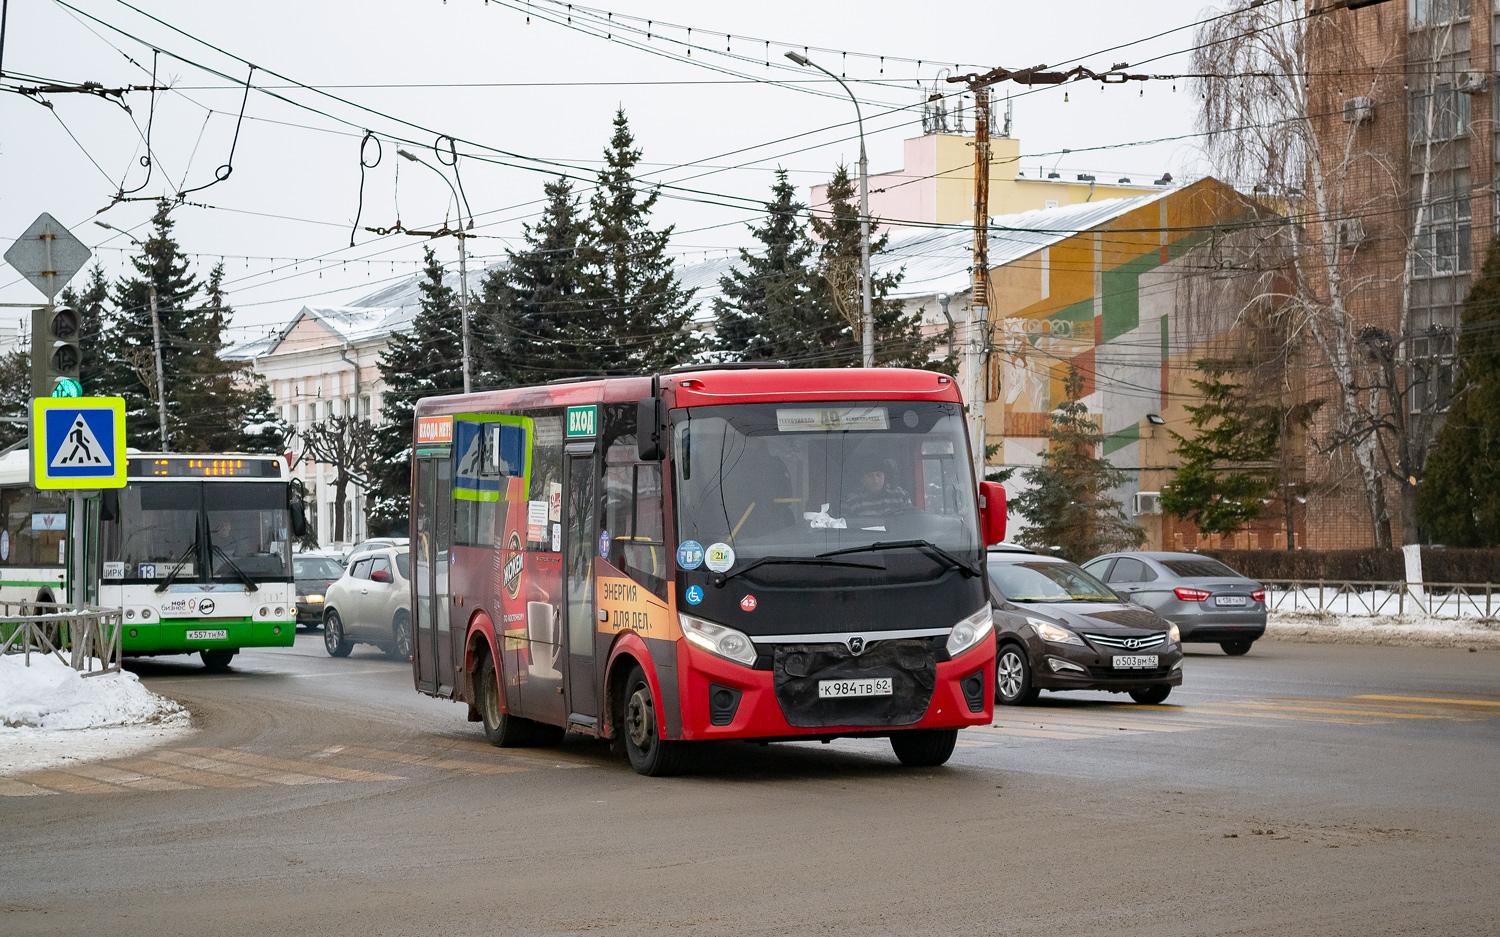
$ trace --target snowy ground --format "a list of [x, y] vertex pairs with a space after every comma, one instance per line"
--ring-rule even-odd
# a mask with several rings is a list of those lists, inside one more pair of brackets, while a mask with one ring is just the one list
[[1266, 637], [1270, 639], [1310, 643], [1445, 647], [1500, 648], [1500, 622], [1469, 619], [1449, 619], [1418, 616], [1327, 614], [1293, 614], [1274, 612], [1269, 616]]
[[155, 747], [190, 731], [190, 715], [176, 703], [146, 689], [135, 674], [127, 672], [85, 677], [51, 655], [32, 654], [29, 668], [20, 655], [0, 655], [0, 772], [4, 773], [120, 756]]

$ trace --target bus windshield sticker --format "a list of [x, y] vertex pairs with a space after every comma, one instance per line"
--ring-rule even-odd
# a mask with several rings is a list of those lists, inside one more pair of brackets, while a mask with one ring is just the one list
[[145, 579], [157, 579], [157, 563], [143, 563], [138, 563], [138, 578]]
[[549, 482], [548, 492], [549, 512], [549, 520], [555, 522], [561, 521], [562, 487], [561, 482]]
[[561, 553], [562, 525], [554, 522], [551, 526], [551, 551], [557, 553]]
[[417, 439], [418, 445], [447, 445], [452, 443], [452, 416], [424, 416], [418, 418], [417, 433]]
[[717, 542], [709, 546], [705, 552], [705, 564], [710, 571], [718, 573], [726, 572], [733, 566], [735, 559], [735, 550], [725, 542]]
[[691, 605], [698, 605], [703, 601], [704, 593], [701, 587], [694, 585], [686, 589], [686, 600]]
[[547, 524], [548, 510], [546, 501], [533, 500], [527, 502], [528, 507], [527, 514], [527, 541], [532, 542], [542, 542], [544, 538], [544, 532]]
[[836, 432], [859, 431], [884, 431], [889, 429], [888, 410], [884, 407], [827, 407], [823, 408], [778, 408], [776, 412], [779, 432]]
[[32, 513], [31, 518], [31, 529], [35, 531], [62, 531], [66, 526], [66, 513]]
[[609, 531], [605, 528], [600, 534], [598, 543], [599, 555], [604, 558], [608, 558], [610, 550], [610, 541], [611, 539]]
[[125, 563], [122, 561], [105, 561], [103, 564], [103, 578], [109, 580], [118, 580], [125, 578]]
[[677, 549], [677, 565], [684, 570], [696, 570], [704, 561], [704, 548], [699, 542], [690, 539], [682, 542]]
[[10, 539], [8, 530], [0, 530], [0, 561], [8, 561], [10, 549]]

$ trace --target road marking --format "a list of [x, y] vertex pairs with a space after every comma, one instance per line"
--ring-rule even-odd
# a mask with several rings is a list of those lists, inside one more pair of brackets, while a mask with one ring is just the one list
[[46, 795], [54, 795], [60, 792], [21, 781], [5, 778], [0, 778], [0, 796], [11, 797]]
[[133, 768], [142, 772], [168, 778], [199, 787], [218, 788], [244, 788], [264, 786], [266, 782], [250, 778], [235, 776], [215, 771], [181, 765], [155, 757], [142, 757], [113, 762], [117, 766]]
[[1440, 719], [1448, 717], [1432, 714], [1420, 714], [1363, 709], [1338, 709], [1332, 708], [1288, 705], [1278, 702], [1246, 701], [1236, 701], [1221, 705], [1240, 707], [1270, 709], [1280, 711], [1342, 715], [1375, 716], [1386, 718], [1429, 719]]
[[1500, 701], [1494, 701], [1467, 699], [1415, 697], [1370, 694], [1351, 697], [1353, 699], [1383, 700], [1388, 701], [1474, 706], [1489, 707], [1500, 707]]
[[28, 781], [66, 793], [92, 794], [123, 792], [125, 788], [100, 782], [81, 776], [58, 770], [49, 770], [29, 773], [26, 777]]
[[197, 789], [196, 785], [176, 781], [141, 772], [124, 771], [108, 765], [89, 764], [70, 767], [69, 773], [81, 775], [100, 781], [129, 788], [156, 791]]
[[363, 782], [403, 780], [398, 776], [351, 768], [282, 759], [252, 753], [213, 748], [185, 748], [181, 750], [229, 762], [302, 776], [320, 776], [334, 780]]
[[499, 774], [531, 770], [525, 767], [480, 762], [463, 759], [452, 759], [360, 746], [341, 746], [336, 756], [360, 758], [366, 760], [394, 762], [404, 764], [447, 769], [482, 774]]

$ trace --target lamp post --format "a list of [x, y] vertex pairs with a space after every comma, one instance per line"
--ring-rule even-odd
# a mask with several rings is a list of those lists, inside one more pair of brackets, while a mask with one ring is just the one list
[[[467, 227], [451, 233], [457, 238], [460, 264], [460, 301], [462, 324], [462, 369], [464, 393], [471, 393], [470, 346], [470, 322], [466, 270], [466, 255], [465, 240], [468, 235], [466, 231], [473, 228], [472, 216], [468, 221]], [[437, 173], [448, 186], [453, 194], [456, 208], [463, 204], [456, 190], [443, 173], [404, 148], [398, 148], [398, 154], [406, 159], [423, 165]]]
[[[154, 281], [148, 279], [149, 301], [153, 335], [156, 380], [158, 393], [159, 429], [160, 448], [163, 453], [170, 451], [169, 447], [161, 332], [160, 325], [157, 294]], [[145, 251], [145, 245], [129, 233], [105, 222], [95, 221], [96, 225], [115, 232], [124, 236]]]
[[860, 140], [859, 161], [861, 240], [862, 358], [862, 367], [874, 368], [874, 331], [869, 252], [870, 243], [868, 193], [868, 168], [861, 113], [857, 99], [844, 81], [836, 75], [804, 56], [793, 51], [787, 51], [786, 57], [800, 66], [815, 68], [836, 81], [849, 95], [855, 107]]

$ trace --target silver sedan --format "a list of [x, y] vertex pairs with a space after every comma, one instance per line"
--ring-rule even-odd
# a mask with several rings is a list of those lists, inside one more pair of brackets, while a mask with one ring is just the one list
[[1264, 635], [1267, 618], [1264, 587], [1216, 560], [1199, 554], [1167, 552], [1133, 552], [1106, 554], [1083, 564], [1083, 568], [1132, 602], [1151, 609], [1179, 627], [1182, 642], [1218, 643], [1226, 654], [1237, 656], [1248, 652], [1253, 642]]

